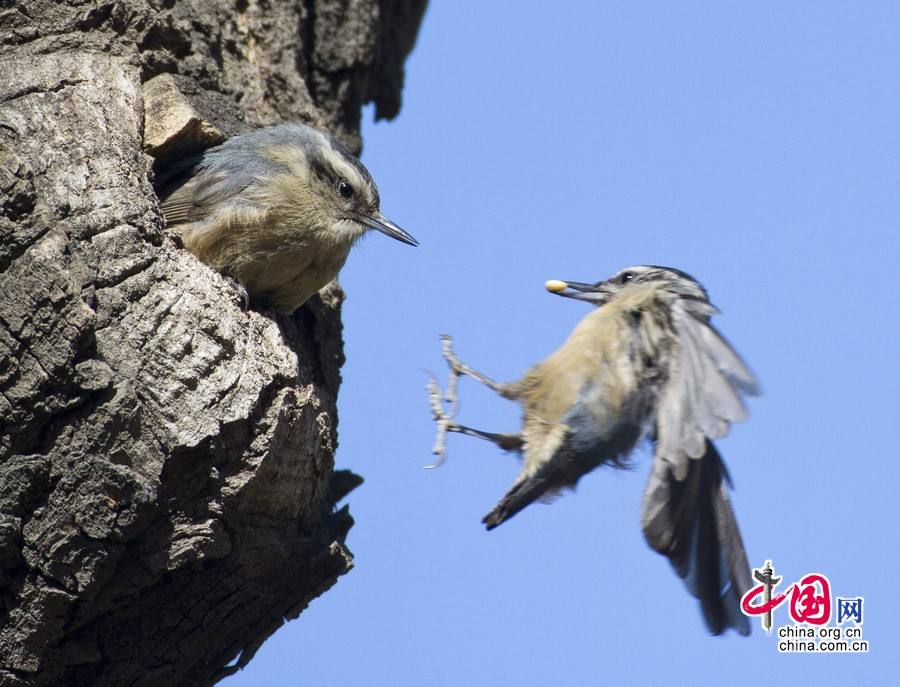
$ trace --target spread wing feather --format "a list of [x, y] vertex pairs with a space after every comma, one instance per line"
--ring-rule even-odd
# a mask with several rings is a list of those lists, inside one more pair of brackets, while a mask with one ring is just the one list
[[692, 594], [699, 599], [707, 626], [712, 633], [719, 634], [732, 627], [742, 634], [749, 634], [749, 625], [739, 606], [741, 596], [750, 586], [749, 567], [737, 524], [727, 494], [728, 474], [711, 440], [726, 436], [731, 423], [743, 420], [747, 414], [740, 393], [757, 393], [757, 385], [752, 374], [737, 354], [708, 322], [712, 306], [679, 302], [672, 306], [672, 323], [676, 336], [656, 411], [656, 447], [651, 473], [644, 495], [642, 523], [645, 538], [650, 546], [667, 557]]
[[757, 393], [757, 385], [752, 374], [737, 354], [708, 322], [708, 311], [691, 309], [681, 301], [672, 306], [673, 325], [677, 340], [660, 394], [656, 415], [657, 419], [655, 459], [667, 462], [674, 471], [676, 478], [681, 479], [687, 474], [688, 460], [702, 457], [706, 452], [706, 439], [717, 439], [726, 435], [731, 423], [742, 421], [747, 415], [740, 393]]

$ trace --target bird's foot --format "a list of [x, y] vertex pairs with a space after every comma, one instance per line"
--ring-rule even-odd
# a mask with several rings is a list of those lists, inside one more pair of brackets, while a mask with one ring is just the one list
[[234, 291], [239, 303], [245, 311], [249, 309], [250, 303], [250, 297], [246, 288], [235, 278], [229, 275], [222, 275]]
[[429, 403], [437, 432], [432, 452], [437, 458], [434, 463], [425, 467], [436, 468], [443, 464], [446, 458], [446, 437], [449, 432], [458, 433], [490, 441], [506, 451], [521, 451], [525, 442], [520, 434], [496, 433], [484, 431], [462, 425], [453, 419], [459, 408], [457, 393], [459, 375], [468, 373], [461, 372], [459, 368], [471, 369], [459, 362], [452, 353], [450, 336], [443, 337], [445, 357], [450, 365], [450, 372], [446, 388], [442, 391], [435, 376], [429, 373], [429, 379], [426, 386]]
[[[450, 413], [443, 407], [447, 401], [445, 393], [441, 389], [435, 376], [430, 374], [426, 389], [433, 418], [436, 424], [436, 436], [432, 451], [436, 458], [433, 464], [425, 466], [430, 469], [439, 467], [446, 460], [446, 436], [448, 432], [455, 430], [451, 429], [459, 426], [452, 418], [455, 413], [455, 408]], [[455, 407], [456, 400], [454, 395], [453, 402]], [[448, 382], [448, 393], [451, 388]]]

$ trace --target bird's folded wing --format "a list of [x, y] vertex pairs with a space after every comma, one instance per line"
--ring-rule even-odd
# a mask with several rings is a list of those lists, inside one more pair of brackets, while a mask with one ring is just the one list
[[[169, 225], [205, 219], [214, 209], [221, 209], [231, 203], [237, 206], [248, 202], [248, 189], [260, 179], [270, 179], [289, 170], [285, 165], [247, 148], [229, 149], [226, 154], [223, 146], [222, 150], [186, 161], [179, 174], [188, 180], [162, 200], [161, 207]], [[249, 204], [254, 208], [267, 204], [258, 199]]]
[[162, 201], [161, 208], [168, 224], [171, 225], [204, 219], [212, 209], [227, 201], [229, 197], [234, 196], [246, 187], [248, 179], [237, 179], [222, 172], [202, 171], [177, 189]]

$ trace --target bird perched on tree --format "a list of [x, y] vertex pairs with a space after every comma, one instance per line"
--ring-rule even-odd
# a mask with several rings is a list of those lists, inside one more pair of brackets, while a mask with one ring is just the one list
[[329, 134], [297, 122], [265, 128], [233, 138], [179, 167], [180, 185], [163, 196], [162, 211], [169, 226], [178, 227], [185, 246], [206, 264], [237, 281], [253, 297], [281, 313], [290, 313], [338, 275], [354, 243], [371, 227], [409, 245], [418, 245], [413, 237], [381, 214], [378, 190], [368, 171], [357, 158]]
[[446, 336], [444, 354], [452, 368], [447, 400], [454, 400], [458, 375], [470, 375], [524, 408], [523, 429], [517, 434], [497, 434], [459, 425], [442, 408], [439, 389], [433, 381], [430, 386], [432, 406], [440, 431], [435, 453], [443, 454], [445, 431], [457, 432], [486, 439], [523, 455], [522, 469], [509, 491], [483, 521], [490, 531], [534, 501], [575, 485], [582, 476], [601, 465], [624, 466], [627, 455], [643, 437], [655, 443], [652, 469], [644, 495], [642, 525], [647, 542], [667, 557], [692, 594], [700, 600], [706, 625], [716, 635], [731, 627], [743, 634], [749, 633], [749, 622], [740, 610], [740, 598], [751, 586], [748, 561], [725, 487], [730, 478], [712, 440], [726, 436], [730, 424], [746, 418], [740, 393], [757, 394], [757, 384], [743, 361], [708, 321], [716, 311], [700, 283], [680, 270], [655, 266], [635, 266], [621, 271], [610, 279], [593, 284], [556, 281], [546, 282], [549, 291], [598, 306], [578, 324], [561, 347], [515, 382], [499, 384], [456, 359]]

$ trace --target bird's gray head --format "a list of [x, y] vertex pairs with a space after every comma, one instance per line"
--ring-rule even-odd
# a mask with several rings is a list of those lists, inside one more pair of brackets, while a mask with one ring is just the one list
[[290, 123], [259, 130], [233, 139], [221, 147], [225, 148], [233, 141], [241, 145], [249, 145], [264, 162], [261, 166], [268, 181], [278, 188], [281, 197], [287, 199], [297, 217], [299, 223], [311, 224], [320, 223], [353, 237], [360, 235], [369, 227], [410, 245], [418, 245], [417, 241], [408, 233], [385, 217], [380, 210], [380, 197], [373, 179], [362, 163], [339, 142], [327, 133], [299, 123]]
[[675, 297], [704, 303], [708, 303], [708, 294], [699, 282], [688, 274], [678, 269], [651, 265], [640, 265], [623, 269], [610, 278], [593, 284], [569, 281], [551, 280], [546, 283], [546, 288], [553, 293], [566, 297], [591, 303], [600, 306], [626, 294], [650, 287], [664, 290]]

